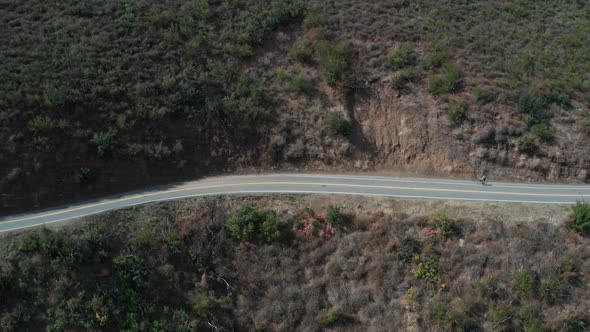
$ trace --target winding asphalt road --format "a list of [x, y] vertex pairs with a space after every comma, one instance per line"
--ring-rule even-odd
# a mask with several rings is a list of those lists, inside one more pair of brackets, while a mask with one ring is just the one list
[[0, 218], [0, 233], [87, 216], [110, 210], [119, 209], [150, 202], [165, 201], [191, 197], [217, 195], [286, 193], [297, 194], [338, 194], [408, 198], [529, 203], [554, 204], [570, 204], [586, 199], [590, 194], [590, 186], [562, 185], [541, 185], [506, 183], [494, 183], [484, 186], [475, 181], [365, 176], [326, 175], [316, 174], [275, 174], [268, 175], [232, 176], [211, 178], [169, 186], [165, 188], [160, 187], [132, 193], [42, 211], [38, 211]]

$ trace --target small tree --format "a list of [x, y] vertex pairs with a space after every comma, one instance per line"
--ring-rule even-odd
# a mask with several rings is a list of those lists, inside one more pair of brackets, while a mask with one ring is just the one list
[[335, 111], [331, 111], [326, 116], [326, 123], [333, 135], [348, 136], [350, 131], [351, 126], [349, 121], [340, 113]]
[[114, 147], [115, 143], [116, 131], [111, 129], [110, 131], [106, 132], [95, 133], [90, 142], [92, 145], [96, 146], [98, 155], [100, 158], [104, 158], [110, 156]]
[[452, 124], [457, 125], [461, 123], [466, 117], [468, 105], [464, 101], [460, 101], [452, 100], [449, 106], [447, 115], [449, 120]]
[[311, 45], [308, 41], [302, 41], [304, 42], [295, 43], [297, 44], [293, 45], [289, 51], [289, 55], [295, 60], [301, 62], [305, 62], [310, 60], [313, 52]]
[[265, 242], [270, 243], [280, 238], [281, 234], [277, 215], [273, 212], [267, 213], [265, 219], [260, 226], [261, 230], [260, 231], [263, 238]]
[[575, 231], [581, 235], [586, 236], [590, 236], [590, 203], [586, 202], [577, 202], [573, 208], [572, 217], [572, 227]]
[[518, 149], [519, 151], [530, 155], [535, 153], [537, 149], [537, 147], [533, 139], [532, 138], [527, 136], [528, 137], [522, 137], [518, 142]]
[[402, 44], [395, 50], [390, 53], [387, 58], [390, 64], [396, 68], [402, 68], [410, 66], [415, 63], [415, 58], [413, 50], [406, 44]]
[[227, 227], [231, 235], [234, 239], [248, 241], [253, 239], [257, 229], [257, 225], [259, 224], [262, 219], [260, 215], [251, 205], [247, 204], [242, 204], [237, 214], [232, 216], [229, 218]]
[[338, 225], [342, 224], [345, 220], [344, 216], [339, 206], [330, 205], [327, 211], [326, 220], [334, 225]]

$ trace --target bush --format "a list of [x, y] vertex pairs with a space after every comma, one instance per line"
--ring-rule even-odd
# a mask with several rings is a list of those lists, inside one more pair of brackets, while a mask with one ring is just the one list
[[572, 227], [574, 231], [584, 236], [590, 236], [590, 202], [577, 202], [573, 209], [571, 217], [572, 219]]
[[334, 225], [340, 225], [344, 223], [345, 219], [340, 207], [339, 206], [329, 205], [328, 208], [326, 216], [326, 220]]
[[546, 124], [542, 123], [540, 124], [532, 125], [531, 130], [537, 137], [543, 141], [550, 141], [553, 137], [552, 133], [549, 126]]
[[312, 82], [310, 78], [304, 74], [300, 73], [293, 77], [291, 84], [294, 90], [300, 93], [305, 92], [311, 90]]
[[353, 61], [352, 54], [348, 46], [343, 43], [339, 43], [333, 46], [324, 41], [318, 44], [319, 55], [320, 54], [319, 64], [322, 71], [328, 84], [334, 86], [338, 86], [352, 88], [356, 88], [360, 86], [360, 82], [353, 69]]
[[422, 257], [412, 270], [412, 273], [415, 278], [424, 280], [431, 283], [439, 282], [441, 272], [438, 257], [432, 253], [428, 253]]
[[249, 241], [253, 239], [257, 229], [258, 225], [262, 221], [262, 216], [250, 205], [246, 204], [242, 204], [237, 214], [232, 216], [229, 218], [227, 227], [229, 231], [231, 236], [235, 239], [245, 241]]
[[111, 130], [106, 132], [95, 133], [90, 141], [92, 145], [94, 145], [97, 149], [98, 157], [103, 158], [111, 156], [115, 143], [115, 138], [117, 133], [115, 130]]
[[325, 120], [330, 130], [333, 135], [338, 135], [346, 137], [349, 135], [351, 127], [350, 121], [349, 121], [339, 112], [333, 111], [327, 113]]
[[539, 294], [542, 299], [549, 304], [553, 304], [559, 300], [563, 296], [561, 282], [558, 278], [554, 276], [546, 277], [541, 279], [540, 285], [540, 289]]
[[441, 235], [447, 236], [460, 235], [460, 229], [455, 221], [451, 220], [444, 212], [440, 212], [431, 218], [428, 222], [429, 225], [439, 231]]
[[528, 154], [530, 155], [535, 153], [537, 149], [535, 142], [531, 137], [526, 136], [521, 138], [518, 142], [518, 150], [523, 153]]
[[281, 234], [277, 215], [273, 212], [264, 214], [257, 211], [249, 204], [242, 204], [237, 213], [229, 218], [227, 222], [227, 228], [232, 238], [242, 241], [251, 241], [260, 240], [264, 242], [270, 243], [280, 238]]
[[583, 318], [573, 317], [568, 319], [563, 322], [560, 331], [563, 332], [581, 332], [585, 331], [588, 326], [587, 321], [587, 319]]
[[319, 319], [319, 323], [324, 326], [332, 326], [337, 324], [343, 321], [344, 320], [344, 316], [339, 309], [331, 309], [327, 314], [323, 316]]
[[306, 62], [310, 60], [313, 53], [313, 50], [311, 44], [307, 41], [302, 41], [304, 42], [297, 43], [291, 47], [289, 51], [289, 55], [295, 60], [301, 62]]
[[280, 68], [276, 70], [275, 73], [277, 77], [278, 78], [282, 80], [288, 79], [289, 75], [288, 71], [282, 68]]
[[418, 79], [418, 74], [415, 70], [411, 69], [407, 69], [402, 71], [396, 75], [392, 78], [391, 83], [392, 88], [400, 92], [406, 92], [408, 89], [408, 85]]
[[538, 289], [538, 278], [537, 273], [527, 268], [519, 268], [514, 274], [514, 287], [520, 294], [524, 296], [531, 297], [537, 293]]
[[389, 62], [393, 67], [398, 68], [402, 68], [410, 66], [415, 63], [415, 56], [413, 51], [407, 44], [401, 44], [399, 48], [395, 50], [388, 54], [387, 58]]
[[434, 96], [439, 96], [446, 93], [454, 92], [460, 89], [461, 83], [461, 79], [462, 75], [459, 69], [454, 66], [450, 65], [445, 65], [441, 73], [433, 76], [429, 82], [429, 92]]
[[36, 133], [48, 132], [49, 131], [55, 127], [55, 123], [49, 116], [45, 115], [38, 115], [28, 122], [28, 126], [30, 130]]
[[278, 216], [274, 213], [267, 213], [265, 219], [260, 226], [260, 231], [263, 238], [266, 243], [271, 243], [277, 240], [281, 237], [281, 232], [279, 227]]
[[448, 52], [442, 50], [438, 50], [433, 53], [427, 56], [422, 63], [424, 68], [429, 70], [433, 70], [434, 69], [439, 68], [448, 63], [451, 58]]
[[79, 170], [77, 178], [77, 183], [82, 184], [88, 184], [94, 182], [96, 178], [96, 174], [95, 173], [92, 169], [83, 167]]
[[451, 102], [449, 106], [447, 115], [449, 120], [452, 124], [457, 125], [461, 123], [466, 118], [467, 110], [468, 107], [466, 102], [453, 100]]
[[420, 247], [419, 243], [409, 238], [404, 240], [397, 250], [397, 255], [398, 259], [404, 263], [409, 263], [415, 256], [420, 251]]

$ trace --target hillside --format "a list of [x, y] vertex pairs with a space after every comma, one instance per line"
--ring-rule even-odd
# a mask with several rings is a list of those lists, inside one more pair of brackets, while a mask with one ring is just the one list
[[316, 196], [271, 196], [233, 198], [213, 197], [150, 205], [112, 212], [53, 229], [37, 229], [0, 238], [0, 330], [95, 331], [182, 331], [205, 330], [262, 331], [340, 331], [584, 331], [589, 325], [590, 240], [574, 233], [569, 226], [570, 207], [510, 204], [453, 203]]
[[485, 173], [494, 178], [540, 181], [588, 181], [590, 146], [589, 90], [590, 86], [590, 3], [579, 1], [458, 1], [354, 0], [309, 2], [303, 1], [205, 0], [185, 1], [175, 0], [67, 1], [51, 4], [38, 0], [10, 0], [0, 3], [0, 106], [0, 207], [1, 213], [126, 190], [136, 187], [218, 173], [246, 171], [287, 170], [402, 172], [470, 177]]

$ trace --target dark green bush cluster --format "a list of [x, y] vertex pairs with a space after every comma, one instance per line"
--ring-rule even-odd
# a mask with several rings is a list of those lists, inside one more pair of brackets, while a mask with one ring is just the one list
[[338, 135], [346, 137], [350, 134], [351, 125], [350, 121], [346, 119], [342, 113], [335, 111], [331, 111], [326, 114], [325, 120], [328, 127], [333, 135]]
[[327, 210], [326, 219], [326, 220], [334, 225], [342, 225], [346, 220], [345, 221], [346, 218], [340, 207], [335, 205], [330, 205]]
[[449, 236], [460, 235], [461, 231], [460, 228], [455, 221], [450, 218], [446, 213], [440, 212], [432, 217], [428, 222], [428, 226], [429, 225], [440, 232], [443, 236]]
[[324, 41], [318, 42], [319, 60], [320, 69], [323, 73], [328, 84], [341, 87], [354, 88], [360, 87], [360, 79], [354, 69], [354, 63], [352, 53], [349, 47], [345, 44], [341, 42], [337, 43], [334, 45]]
[[461, 123], [466, 118], [467, 114], [468, 104], [464, 101], [462, 101], [452, 100], [450, 104], [448, 109], [447, 116], [449, 120], [452, 124], [457, 125]]
[[299, 73], [292, 78], [291, 83], [292, 88], [296, 91], [300, 93], [306, 92], [311, 90], [312, 88], [312, 82], [310, 78], [306, 75], [302, 73]]
[[270, 243], [282, 237], [280, 227], [276, 213], [273, 212], [263, 213], [256, 211], [251, 205], [243, 204], [236, 213], [229, 218], [227, 222], [227, 228], [230, 234], [234, 239], [242, 241], [250, 241], [261, 240]]
[[306, 62], [310, 60], [313, 54], [313, 49], [311, 43], [308, 41], [303, 41], [293, 45], [289, 51], [289, 55], [295, 60], [301, 62]]
[[242, 112], [248, 115], [252, 118], [256, 119], [265, 118], [268, 114], [268, 110], [263, 106], [264, 96], [264, 90], [263, 83], [261, 82], [256, 83], [248, 76], [244, 74], [239, 77], [232, 93], [223, 98], [223, 107], [230, 112], [234, 114], [238, 114]]
[[442, 69], [441, 73], [435, 75], [430, 78], [429, 85], [429, 92], [434, 96], [439, 96], [443, 94], [458, 91], [461, 87], [462, 73], [458, 68], [450, 64], [446, 64]]
[[439, 262], [439, 254], [432, 248], [430, 248], [418, 258], [412, 270], [412, 273], [415, 278], [424, 280], [430, 283], [435, 283], [440, 280], [441, 272], [441, 268]]
[[115, 140], [117, 133], [115, 130], [110, 130], [110, 131], [95, 133], [90, 141], [90, 143], [96, 147], [98, 156], [102, 158], [108, 157], [112, 155], [115, 144]]
[[538, 290], [539, 286], [539, 280], [538, 276], [536, 272], [530, 269], [525, 267], [520, 267], [514, 274], [514, 288], [522, 295], [527, 297], [531, 297], [535, 295]]
[[553, 136], [552, 132], [548, 124], [544, 123], [540, 123], [540, 124], [533, 125], [531, 128], [532, 133], [538, 138], [543, 141], [547, 142], [552, 140]]
[[341, 311], [337, 309], [331, 309], [328, 313], [321, 317], [320, 316], [319, 323], [322, 325], [327, 327], [336, 325], [339, 323], [343, 322], [344, 318], [345, 318]]
[[520, 138], [518, 142], [518, 150], [523, 153], [531, 155], [535, 153], [536, 152], [538, 148], [533, 138], [529, 137], [530, 136], [527, 136]]
[[590, 236], [590, 203], [586, 202], [577, 202], [573, 209], [571, 217], [572, 219], [572, 228], [578, 233], [584, 236]]
[[402, 44], [395, 50], [389, 53], [387, 57], [389, 62], [393, 67], [398, 68], [402, 68], [410, 66], [414, 64], [416, 60], [414, 52], [408, 44]]

